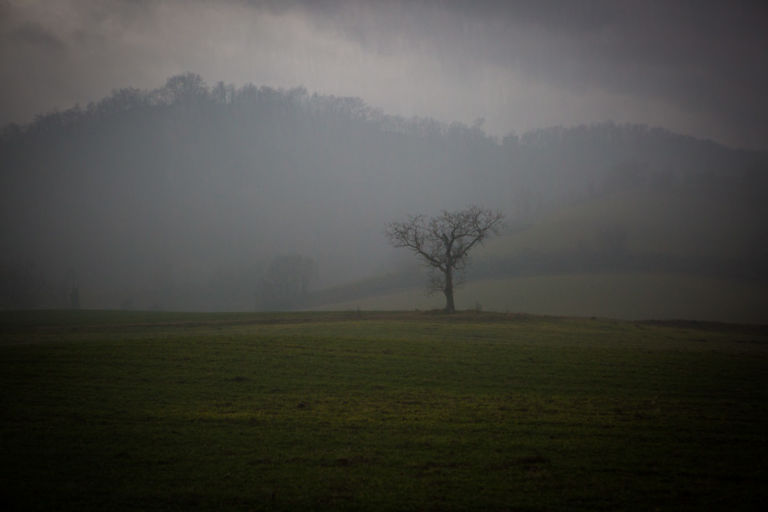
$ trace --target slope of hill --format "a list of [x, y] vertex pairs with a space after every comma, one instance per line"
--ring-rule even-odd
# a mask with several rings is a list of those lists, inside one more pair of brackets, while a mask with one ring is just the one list
[[[197, 75], [171, 77], [164, 87], [151, 91], [123, 89], [96, 103], [42, 116], [28, 126], [7, 126], [0, 139], [0, 308], [67, 307], [76, 295], [82, 307], [214, 310], [250, 310], [263, 304], [270, 263], [283, 255], [299, 255], [316, 262], [317, 280], [303, 284], [301, 290], [326, 289], [393, 272], [412, 261], [389, 247], [382, 233], [386, 223], [414, 213], [434, 213], [475, 204], [504, 211], [511, 226], [537, 226], [532, 230], [516, 232], [478, 254], [471, 279], [563, 272], [682, 271], [717, 277], [762, 278], [768, 243], [764, 198], [768, 190], [768, 159], [765, 154], [737, 150], [643, 126], [606, 124], [568, 128], [558, 127], [495, 140], [476, 127], [441, 124], [428, 119], [400, 119], [373, 110], [360, 100], [310, 95], [304, 89], [276, 90], [265, 87], [207, 86]], [[314, 298], [297, 294], [287, 306], [301, 307]]]
[[720, 190], [665, 190], [632, 189], [561, 209], [505, 236], [490, 241], [478, 261], [480, 268], [476, 275], [490, 274], [484, 267], [502, 271], [505, 261], [509, 263], [507, 271], [517, 274], [526, 271], [624, 270], [639, 271], [659, 271], [765, 280], [768, 276], [768, 233], [764, 219], [768, 219], [768, 205]]
[[[681, 274], [653, 273], [573, 273], [484, 279], [468, 282], [456, 291], [456, 309], [463, 309], [564, 316], [593, 317], [639, 320], [666, 320], [679, 319], [768, 325], [768, 287], [764, 283]], [[443, 308], [444, 300], [440, 294], [427, 295], [423, 287], [412, 287], [383, 294], [363, 296], [344, 301], [316, 305], [313, 309], [339, 311], [372, 310], [426, 310]]]
[[[562, 315], [615, 317], [629, 319], [676, 318], [768, 324], [768, 259], [765, 252], [766, 227], [756, 219], [768, 218], [768, 206], [718, 197], [718, 191], [695, 194], [670, 191], [633, 190], [578, 204], [547, 215], [533, 224], [510, 229], [506, 235], [491, 240], [477, 251], [465, 285], [457, 291], [457, 301], [460, 308]], [[442, 307], [442, 295], [426, 295], [423, 286], [424, 274], [415, 269], [314, 294], [312, 305], [315, 309], [432, 309]]]

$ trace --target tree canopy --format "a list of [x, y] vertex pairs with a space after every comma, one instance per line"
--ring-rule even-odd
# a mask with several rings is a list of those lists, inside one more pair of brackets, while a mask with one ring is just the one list
[[434, 270], [430, 274], [429, 288], [433, 291], [440, 290], [445, 294], [446, 300], [445, 311], [450, 312], [455, 311], [453, 292], [456, 281], [457, 273], [461, 273], [468, 264], [470, 251], [491, 235], [497, 233], [503, 218], [502, 212], [472, 206], [462, 210], [453, 212], [443, 211], [439, 216], [428, 217], [421, 215], [410, 216], [405, 222], [392, 222], [385, 231], [393, 247], [409, 249], [421, 257], [426, 264]]

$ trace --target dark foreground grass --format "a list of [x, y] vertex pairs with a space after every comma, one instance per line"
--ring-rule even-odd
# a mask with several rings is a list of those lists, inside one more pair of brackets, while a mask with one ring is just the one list
[[0, 500], [25, 510], [709, 510], [760, 510], [768, 499], [768, 331], [758, 328], [693, 324], [667, 325], [495, 315], [363, 314], [203, 315], [96, 312], [0, 314]]

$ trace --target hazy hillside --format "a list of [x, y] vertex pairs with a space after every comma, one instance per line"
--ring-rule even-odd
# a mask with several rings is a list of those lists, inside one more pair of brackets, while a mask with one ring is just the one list
[[[754, 220], [768, 218], [768, 206], [735, 200], [729, 201], [716, 190], [683, 193], [671, 191], [630, 190], [568, 206], [526, 224], [510, 227], [508, 234], [491, 240], [476, 252], [464, 284], [457, 292], [457, 305], [461, 308], [563, 315], [602, 316], [631, 319], [674, 318], [759, 323], [768, 323], [768, 264], [764, 223]], [[443, 307], [442, 294], [428, 295], [424, 288], [425, 272], [417, 266], [406, 270], [311, 294], [307, 306], [317, 309], [430, 309]]]
[[[163, 88], [151, 91], [123, 89], [96, 103], [38, 117], [30, 126], [7, 126], [0, 140], [0, 241], [0, 308], [72, 306], [74, 290], [82, 307], [241, 310], [276, 306], [270, 295], [281, 282], [277, 262], [299, 255], [314, 263], [312, 272], [279, 304], [283, 307], [306, 305], [309, 292], [400, 272], [412, 264], [411, 258], [388, 247], [382, 233], [386, 223], [412, 213], [434, 213], [474, 204], [502, 210], [508, 218], [509, 234], [477, 255], [473, 278], [586, 271], [690, 271], [694, 274], [763, 281], [768, 250], [768, 219], [762, 202], [768, 189], [768, 159], [765, 154], [736, 150], [642, 126], [606, 124], [542, 130], [497, 140], [484, 134], [481, 121], [474, 127], [392, 117], [367, 107], [361, 100], [312, 95], [306, 91], [204, 84], [197, 75], [171, 77]], [[423, 279], [413, 271], [407, 279], [419, 286]]]

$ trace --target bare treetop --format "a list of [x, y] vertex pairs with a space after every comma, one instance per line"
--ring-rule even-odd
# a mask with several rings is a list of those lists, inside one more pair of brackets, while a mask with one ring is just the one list
[[423, 215], [409, 216], [407, 221], [390, 223], [386, 232], [392, 246], [408, 248], [423, 258], [427, 265], [439, 271], [432, 279], [433, 288], [442, 290], [446, 297], [446, 311], [451, 312], [455, 310], [453, 298], [454, 277], [455, 271], [461, 271], [466, 267], [471, 249], [480, 244], [489, 236], [497, 233], [503, 218], [502, 212], [472, 206], [463, 210], [452, 212], [444, 211], [438, 216], [429, 218]]

